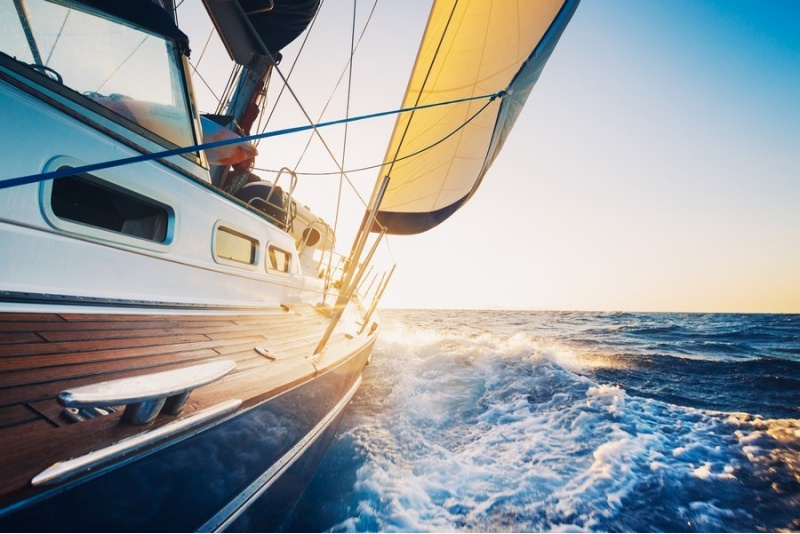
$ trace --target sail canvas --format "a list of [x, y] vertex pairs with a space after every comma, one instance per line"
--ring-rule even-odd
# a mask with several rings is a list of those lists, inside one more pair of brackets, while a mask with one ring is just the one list
[[[404, 99], [402, 108], [416, 108], [398, 117], [379, 178], [390, 176], [390, 184], [380, 205], [378, 220], [391, 234], [413, 234], [423, 232], [441, 223], [470, 198], [498, 153], [552, 50], [578, 4], [577, 0], [543, 0], [534, 2], [511, 0], [438, 0], [434, 4]], [[455, 102], [449, 106], [425, 107], [444, 102]]]

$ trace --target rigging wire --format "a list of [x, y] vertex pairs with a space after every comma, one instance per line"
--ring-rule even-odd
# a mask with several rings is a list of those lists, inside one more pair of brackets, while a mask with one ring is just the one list
[[[199, 57], [195, 64], [187, 58], [189, 64], [192, 68], [191, 76], [197, 76], [209, 91], [214, 98], [219, 103], [220, 99], [210, 85], [201, 74], [196, 71], [204, 57], [215, 31], [213, 25], [204, 45]], [[178, 9], [184, 2], [184, 0], [180, 0], [175, 6], [173, 10], [176, 24], [178, 23]]]
[[[348, 77], [346, 101], [345, 114], [346, 119], [350, 117], [351, 94], [352, 87], [353, 67], [353, 62], [355, 43], [355, 34], [357, 10], [357, 0], [353, 0], [353, 16], [351, 28], [350, 54], [348, 60]], [[334, 235], [338, 230], [338, 226], [342, 195], [344, 176], [344, 170], [339, 175], [339, 180], [337, 198], [337, 206], [335, 212], [334, 227]], [[348, 142], [348, 122], [344, 126], [341, 162], [341, 169], [345, 166]], [[307, 143], [306, 149], [309, 147]]]
[[141, 42], [133, 49], [130, 53], [116, 68], [100, 85], [94, 92], [99, 93], [103, 86], [111, 80], [117, 73], [139, 49], [149, 37], [149, 35], [145, 35]]
[[215, 30], [213, 26], [205, 43], [198, 59], [195, 65], [192, 65], [193, 69], [192, 74], [196, 74], [197, 68], [202, 60]]
[[[435, 147], [447, 140], [469, 124], [471, 122], [491, 104], [494, 98], [492, 98], [487, 102], [472, 115], [452, 131], [435, 142], [412, 153], [376, 164], [368, 166], [346, 170], [345, 172], [350, 174], [380, 168], [384, 166], [389, 165], [414, 157]], [[302, 176], [330, 176], [339, 175], [341, 171], [314, 172], [296, 172], [295, 174]], [[254, 170], [278, 174], [277, 170], [254, 167]]]
[[[346, 73], [347, 73], [356, 51], [358, 50], [360, 43], [364, 36], [376, 9], [378, 0], [375, 0], [356, 44], [352, 52], [348, 62], [343, 69], [328, 99], [318, 117], [317, 122], [321, 121], [324, 115], [332, 101], [334, 95], [339, 86], [342, 82]], [[309, 148], [314, 136], [313, 132], [312, 132], [301, 155], [298, 159], [301, 160]]]
[[[504, 96], [505, 92], [501, 92], [494, 95], [489, 95], [489, 100], [472, 115], [450, 133], [433, 143], [414, 152], [398, 158], [378, 164], [354, 169], [350, 169], [344, 172], [352, 174], [353, 173], [380, 168], [386, 165], [392, 166], [396, 163], [416, 156], [434, 148], [448, 139], [460, 131], [475, 119], [499, 96]], [[297, 172], [294, 174], [305, 176], [327, 176], [340, 175], [341, 171], [317, 172]], [[384, 243], [387, 248], [389, 256], [394, 262], [394, 255], [391, 246], [391, 241], [387, 239]], [[254, 167], [254, 171], [277, 173], [278, 171], [262, 168]], [[341, 193], [341, 180], [340, 178], [340, 195]], [[337, 218], [339, 207], [337, 204]], [[336, 226], [334, 224], [334, 234], [336, 230]]]
[[61, 36], [67, 21], [72, 11], [71, 10], [67, 10], [66, 14], [56, 37], [46, 59], [43, 64], [44, 66], [48, 66], [53, 53], [59, 40]]
[[[286, 77], [280, 76], [284, 80], [284, 84], [280, 89], [268, 116], [264, 122], [262, 132], [266, 131], [269, 124], [288, 84], [288, 80], [291, 76], [304, 50], [322, 7], [324, 0], [322, 0], [311, 21], [306, 32], [305, 30], [303, 40]], [[272, 56], [268, 56], [277, 70], [277, 64]], [[259, 128], [261, 128], [261, 117], [259, 117]], [[254, 146], [258, 146], [258, 142], [256, 142]]]
[[[202, 75], [197, 72], [199, 66], [209, 45], [211, 39], [216, 29], [212, 28], [200, 54], [200, 56], [195, 64], [192, 64], [190, 60], [189, 62], [192, 67], [192, 76], [197, 76], [203, 83], [209, 91], [219, 104], [220, 99]], [[176, 15], [177, 17], [177, 10]]]
[[218, 102], [219, 103], [221, 99], [222, 98], [218, 97], [214, 91], [202, 75], [197, 72], [196, 71], [196, 66], [192, 65], [194, 69], [193, 76], [197, 76], [203, 83], [212, 95]]
[[224, 110], [226, 103], [231, 99], [235, 84], [242, 70], [242, 66], [237, 63], [232, 69], [222, 95], [220, 96], [217, 107], [215, 111], [216, 114], [221, 114]]
[[166, 158], [183, 154], [249, 142], [254, 140], [302, 132], [345, 123], [360, 121], [423, 109], [439, 107], [476, 100], [487, 99], [491, 101], [499, 97], [505, 96], [505, 90], [496, 93], [431, 104], [427, 104], [411, 108], [403, 108], [320, 123], [301, 126], [235, 138], [165, 150], [91, 164], [73, 167], [64, 167], [54, 171], [10, 178], [0, 180], [0, 189], [57, 178], [130, 164]]
[[[422, 83], [414, 104], [418, 106], [423, 93], [423, 90], [426, 86], [434, 65], [438, 57], [446, 35], [452, 21], [456, 8], [458, 4], [458, 0], [456, 0], [453, 5], [445, 27], [442, 32], [434, 54], [428, 66], [428, 70]], [[411, 123], [414, 117], [414, 112], [412, 112], [405, 126], [405, 128], [398, 144], [393, 161], [398, 155], [410, 128]], [[387, 175], [391, 175], [393, 164], [387, 170]]]
[[[221, 99], [220, 99], [202, 75], [197, 70], [208, 49], [208, 45], [211, 41], [211, 39], [214, 35], [214, 28], [212, 27], [210, 32], [208, 32], [208, 37], [205, 44], [203, 45], [203, 49], [200, 53], [200, 57], [197, 59], [197, 63], [192, 63], [190, 60], [188, 64], [192, 66], [192, 76], [196, 76], [200, 79], [217, 102], [218, 106]], [[175, 16], [178, 17], [178, 7], [184, 2], [182, 0], [175, 8]]]
[[[262, 49], [264, 53], [284, 83], [284, 87], [287, 89], [310, 126], [304, 128], [313, 130], [320, 140], [327, 153], [336, 164], [339, 169], [343, 170], [331, 148], [322, 136], [317, 130], [318, 126], [311, 118], [308, 112], [298, 96], [294, 91], [289, 83], [287, 78], [280, 69], [275, 58], [260, 38], [254, 29], [249, 19], [245, 17], [244, 21], [249, 27]], [[343, 175], [350, 185], [356, 196], [366, 208], [366, 202], [360, 194], [355, 186], [346, 174]]]
[[[348, 60], [348, 78], [345, 115], [349, 119], [350, 113], [354, 50], [355, 46], [355, 34], [357, 10], [357, 0], [353, 0], [353, 17], [351, 29], [350, 54]], [[339, 219], [340, 214], [344, 180], [344, 171], [339, 176], [337, 196], [337, 202], [335, 212], [333, 228], [334, 236], [337, 235]], [[347, 147], [348, 123], [345, 123], [343, 138], [342, 150], [341, 169], [345, 166]], [[328, 261], [326, 283], [326, 291], [323, 296], [323, 304], [327, 295], [327, 289], [332, 278], [331, 267], [333, 255], [329, 254]], [[338, 85], [338, 81], [328, 101], [329, 102]], [[303, 152], [304, 155], [310, 144], [310, 139]]]
[[[234, 64], [221, 96], [217, 94], [211, 86], [202, 75], [197, 71], [202, 61], [217, 28], [212, 27], [202, 49], [200, 56], [194, 64], [189, 60], [192, 71], [191, 75], [198, 77], [217, 102], [217, 106], [215, 109], [215, 114], [221, 114], [226, 104], [230, 99], [237, 78], [241, 70], [241, 65]], [[177, 8], [182, 4], [184, 0], [180, 0], [175, 9], [176, 19], [177, 17]]]

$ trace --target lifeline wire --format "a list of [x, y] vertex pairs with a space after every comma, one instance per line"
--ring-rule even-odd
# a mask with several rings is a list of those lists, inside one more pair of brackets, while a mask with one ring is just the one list
[[381, 112], [344, 119], [337, 120], [262, 133], [239, 138], [199, 144], [173, 149], [156, 152], [87, 165], [61, 169], [49, 172], [5, 179], [0, 182], [0, 189], [58, 178], [88, 172], [179, 155], [200, 150], [206, 150], [224, 146], [240, 144], [258, 139], [274, 137], [330, 126], [359, 121], [418, 110], [438, 107], [475, 100], [486, 99], [492, 101], [496, 98], [504, 96], [506, 91], [491, 94], [408, 108], [401, 108], [396, 110]]
[[[445, 141], [462, 129], [484, 111], [493, 100], [491, 99], [471, 116], [447, 135], [432, 143], [416, 151], [401, 157], [385, 161], [381, 163], [363, 167], [344, 170], [347, 174], [371, 170], [402, 161], [418, 155], [431, 149]], [[315, 172], [294, 172], [299, 176], [331, 176], [341, 174], [342, 171]], [[273, 169], [254, 167], [254, 170], [276, 174], [280, 172]]]

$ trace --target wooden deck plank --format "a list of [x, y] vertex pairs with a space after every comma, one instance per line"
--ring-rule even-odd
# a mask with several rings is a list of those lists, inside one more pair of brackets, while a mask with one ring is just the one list
[[237, 343], [228, 343], [215, 348], [215, 351], [221, 356], [227, 356], [231, 354], [247, 352], [248, 350], [255, 353], [255, 347], [264, 345], [266, 341], [262, 338], [246, 341], [239, 340]]
[[[140, 432], [143, 428], [120, 423], [121, 410], [111, 415], [72, 424], [61, 416], [63, 408], [56, 400], [57, 394], [66, 389], [113, 379], [175, 369], [223, 358], [236, 360], [237, 369], [218, 381], [194, 391], [180, 417], [187, 417], [196, 411], [233, 398], [241, 399], [244, 406], [251, 406], [315, 376], [319, 372], [309, 355], [330, 320], [309, 305], [301, 305], [288, 312], [277, 310], [264, 314], [149, 315], [47, 314], [0, 314], [0, 340], [9, 340], [0, 347], [0, 399], [0, 498], [14, 491], [33, 492], [29, 482], [38, 472], [54, 463], [103, 447]], [[329, 347], [334, 349], [350, 341], [337, 331], [330, 340]], [[253, 349], [259, 345], [277, 353], [278, 360], [267, 359]], [[176, 418], [162, 414], [150, 428], [164, 424]]]
[[267, 336], [260, 331], [247, 330], [237, 326], [236, 329], [226, 330], [219, 330], [211, 332], [206, 332], [206, 336], [211, 340], [218, 341], [226, 341], [234, 340], [242, 336], [242, 332], [246, 332], [250, 334], [256, 334], [266, 339]]
[[[91, 353], [126, 348], [144, 348], [154, 346], [161, 346], [167, 343], [172, 344], [209, 341], [207, 337], [201, 334], [192, 335], [148, 337], [144, 338], [140, 337], [60, 342], [24, 343], [12, 345], [0, 345], [0, 371], [18, 368], [19, 361], [23, 361], [26, 367], [42, 367], [62, 364], [57, 357], [54, 361], [50, 356], [64, 354], [84, 353], [91, 358]], [[36, 364], [37, 360], [41, 360], [40, 356], [47, 356], [45, 364]], [[18, 358], [22, 356], [33, 356], [33, 358]]]
[[[58, 403], [54, 397], [50, 399], [32, 402], [27, 404], [44, 418], [49, 421], [55, 426], [61, 427], [70, 425], [75, 423], [66, 418], [63, 414], [65, 407]], [[122, 407], [113, 407], [118, 410], [122, 409]]]
[[[275, 320], [282, 321], [287, 324], [303, 324], [307, 323], [320, 324], [323, 322], [314, 316], [294, 315], [296, 314], [288, 315], [288, 314], [280, 318], [276, 318], [271, 321], [271, 324], [275, 324]], [[262, 321], [257, 318], [243, 318], [232, 321], [242, 326], [258, 326]]]
[[[101, 364], [88, 362], [82, 366], [69, 369], [71, 371], [45, 377], [39, 375], [18, 377], [14, 380], [9, 379], [7, 386], [0, 388], [0, 411], [5, 406], [47, 399], [53, 399], [64, 389], [130, 376], [139, 375], [145, 372], [154, 372], [174, 369], [200, 363], [205, 360], [218, 360], [224, 357], [212, 349], [197, 350], [172, 353], [166, 358], [162, 354], [151, 357], [143, 357], [129, 358], [122, 361], [117, 360]], [[251, 345], [246, 345], [246, 350], [225, 354], [224, 359], [231, 359], [237, 362], [237, 370], [268, 364], [273, 362], [255, 352]], [[0, 379], [0, 383], [6, 383]]]
[[140, 375], [145, 373], [170, 370], [205, 361], [222, 359], [217, 353], [209, 349], [168, 354], [169, 359], [165, 359], [162, 354], [147, 358], [133, 358], [120, 362], [104, 362], [104, 364], [88, 364], [82, 367], [76, 367], [74, 373], [55, 374], [47, 377], [33, 376], [21, 376], [0, 390], [0, 406], [5, 406], [54, 398], [62, 391], [69, 388], [125, 377]]
[[105, 330], [130, 330], [151, 328], [155, 329], [162, 328], [167, 324], [174, 328], [211, 328], [225, 325], [229, 326], [235, 325], [234, 321], [223, 319], [207, 319], [203, 321], [189, 321], [175, 318], [158, 320], [151, 320], [133, 322], [120, 320], [116, 321], [108, 320], [104, 321], [62, 322], [38, 322], [34, 321], [6, 322], [0, 323], [0, 332], [41, 332], [64, 331]]
[[31, 422], [41, 417], [34, 411], [24, 404], [18, 404], [1, 409], [0, 411], [0, 428], [18, 425], [27, 422]]
[[[40, 384], [38, 388], [28, 388], [28, 391], [37, 391], [39, 395], [38, 400], [30, 400], [24, 401], [33, 406], [42, 413], [52, 418], [57, 418], [63, 407], [57, 402], [56, 397], [60, 392], [68, 387], [76, 387], [90, 384], [109, 379], [140, 375], [144, 372], [156, 372], [175, 369], [219, 359], [216, 355], [209, 353], [195, 354], [193, 358], [179, 360], [170, 365], [164, 365], [157, 368], [147, 367], [126, 370], [117, 374], [111, 378], [92, 376], [45, 384]], [[255, 353], [241, 353], [228, 357], [236, 361], [238, 367], [227, 377], [236, 377], [240, 372], [269, 366], [275, 362], [266, 359]], [[1, 408], [0, 413], [12, 408], [18, 405]], [[2, 402], [4, 392], [0, 392], [0, 402]], [[142, 360], [138, 361], [143, 364], [152, 363]]]
[[43, 341], [43, 338], [38, 335], [34, 332], [0, 332], [0, 344], [34, 343], [38, 343]]
[[229, 321], [254, 317], [264, 317], [281, 316], [287, 313], [280, 310], [265, 310], [250, 314], [234, 313], [236, 314], [222, 313], [215, 314], [209, 313], [183, 314], [112, 314], [108, 313], [92, 314], [59, 314], [65, 321], [72, 322], [97, 321], [126, 321], [130, 322], [165, 321], [174, 320], [178, 318], [185, 321], [204, 321], [220, 319]]
[[[32, 477], [52, 464], [110, 444], [143, 431], [143, 427], [120, 424], [121, 410], [111, 415], [57, 428], [43, 419], [21, 425], [12, 432], [0, 432], [0, 450], [8, 451], [0, 460], [0, 494], [28, 487]], [[225, 377], [228, 381], [220, 385], [215, 384], [201, 388], [193, 394], [180, 417], [186, 417], [198, 410], [231, 398], [239, 398], [251, 404], [290, 387], [291, 383], [272, 391], [264, 383], [264, 375], [257, 369], [252, 369], [248, 372]], [[299, 372], [295, 371], [294, 382], [310, 377], [313, 369], [309, 364]], [[176, 418], [163, 415], [158, 418], [162, 425]], [[97, 441], [86, 441], [87, 434], [98, 437]], [[57, 440], [47, 438], [57, 436]]]
[[0, 313], [0, 324], [7, 323], [12, 323], [32, 321], [36, 321], [37, 323], [52, 322], [65, 322], [64, 318], [57, 314], [51, 313], [29, 313], [19, 312], [7, 313]]
[[194, 401], [201, 405], [213, 405], [231, 398], [243, 399], [245, 405], [250, 405], [289, 389], [302, 381], [307, 380], [316, 374], [316, 370], [310, 360], [300, 359], [287, 362], [273, 362], [268, 365], [259, 365], [241, 370], [234, 374], [226, 376], [213, 384], [198, 390], [193, 395]]
[[0, 463], [0, 494], [15, 490], [23, 490], [30, 487], [30, 480], [39, 472], [56, 462], [65, 460], [78, 454], [85, 449], [88, 441], [85, 436], [108, 436], [102, 443], [109, 444], [130, 434], [129, 425], [119, 425], [119, 413], [87, 421], [77, 424], [56, 428], [43, 419], [14, 428], [13, 432], [0, 432], [0, 450], [4, 451], [3, 459]]
[[172, 325], [161, 325], [160, 328], [105, 330], [85, 330], [51, 331], [39, 332], [40, 337], [49, 342], [80, 341], [94, 339], [100, 340], [107, 339], [120, 339], [142, 337], [175, 336], [194, 334], [201, 334], [211, 339], [213, 335], [228, 335], [232, 336], [241, 335], [246, 329], [237, 325], [205, 326], [177, 327]]
[[[99, 352], [62, 354], [9, 359], [17, 366], [12, 370], [8, 370], [7, 361], [0, 361], [3, 371], [0, 375], [0, 388], [16, 385], [31, 384], [52, 380], [56, 377], [70, 378], [82, 376], [91, 369], [98, 369], [91, 373], [109, 372], [136, 358], [160, 358], [167, 363], [182, 353], [207, 349], [215, 350], [224, 345], [217, 341], [207, 341], [154, 345]], [[262, 337], [241, 338], [240, 343], [257, 343], [263, 341]], [[19, 365], [26, 362], [27, 366]], [[108, 371], [99, 371], [104, 368]]]

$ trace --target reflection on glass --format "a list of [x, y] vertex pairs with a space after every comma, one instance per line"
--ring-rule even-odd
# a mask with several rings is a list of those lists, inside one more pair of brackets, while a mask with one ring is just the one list
[[189, 108], [187, 104], [178, 53], [171, 42], [161, 37], [132, 27], [116, 19], [40, 0], [0, 0], [0, 50], [113, 111], [179, 146], [188, 146], [194, 143]]

